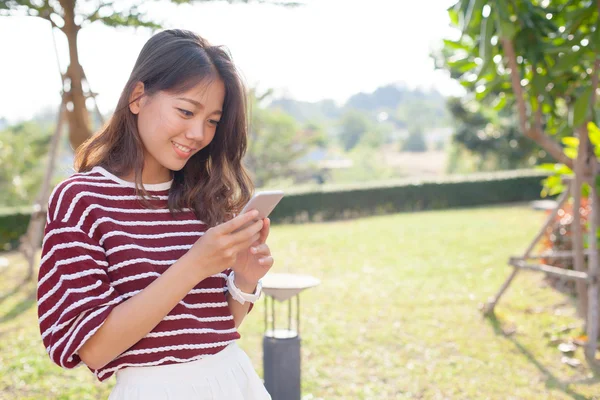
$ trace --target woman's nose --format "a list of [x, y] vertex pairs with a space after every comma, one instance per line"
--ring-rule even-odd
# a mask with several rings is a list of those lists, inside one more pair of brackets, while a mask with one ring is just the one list
[[200, 124], [196, 124], [190, 128], [187, 132], [186, 134], [186, 138], [196, 141], [200, 141], [203, 139], [204, 135], [204, 127]]

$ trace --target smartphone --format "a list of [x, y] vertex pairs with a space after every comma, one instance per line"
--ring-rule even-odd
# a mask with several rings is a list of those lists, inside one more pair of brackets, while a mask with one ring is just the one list
[[269, 191], [264, 191], [256, 192], [254, 195], [244, 207], [240, 213], [240, 215], [252, 210], [255, 209], [260, 213], [255, 220], [251, 221], [235, 231], [234, 233], [244, 229], [260, 219], [263, 219], [269, 216], [269, 215], [284, 196], [284, 192], [280, 190], [273, 190]]

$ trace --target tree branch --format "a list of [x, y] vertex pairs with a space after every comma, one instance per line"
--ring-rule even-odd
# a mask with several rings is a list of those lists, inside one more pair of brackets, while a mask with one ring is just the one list
[[102, 9], [108, 7], [112, 7], [114, 3], [113, 1], [105, 3], [101, 3], [95, 11], [88, 15], [84, 17], [84, 21], [86, 20], [90, 22], [93, 22], [99, 19], [99, 14]]
[[564, 164], [573, 170], [573, 160], [566, 156], [561, 145], [544, 132], [540, 124], [536, 123], [534, 127], [529, 126], [527, 111], [519, 72], [512, 40], [503, 37], [501, 40], [509, 68], [510, 68], [511, 83], [516, 100], [519, 119], [519, 125], [524, 135], [535, 141], [549, 154], [559, 162]]

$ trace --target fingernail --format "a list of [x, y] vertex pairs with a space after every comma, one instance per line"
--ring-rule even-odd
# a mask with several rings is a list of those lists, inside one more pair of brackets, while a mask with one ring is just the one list
[[252, 247], [251, 250], [252, 253], [256, 253], [257, 252], [257, 248], [256, 247]]
[[259, 258], [259, 263], [262, 264], [264, 264], [265, 260], [266, 259], [262, 258], [260, 260]]

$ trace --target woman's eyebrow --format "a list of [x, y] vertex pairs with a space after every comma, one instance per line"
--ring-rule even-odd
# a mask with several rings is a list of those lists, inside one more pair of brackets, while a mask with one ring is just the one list
[[181, 97], [177, 99], [181, 100], [186, 101], [191, 103], [197, 107], [202, 108], [203, 108], [203, 105], [200, 103], [194, 100], [187, 98], [185, 98]]
[[[180, 97], [180, 98], [177, 99], [185, 101], [192, 103], [195, 106], [199, 108], [204, 108], [204, 106], [200, 103], [199, 102], [192, 99]], [[216, 114], [217, 115], [222, 115], [222, 110], [214, 110], [210, 115]]]

